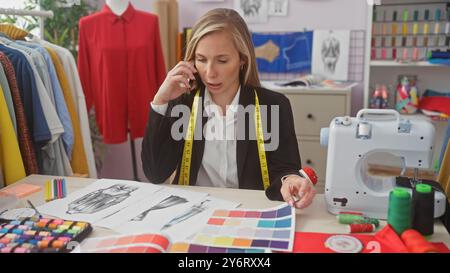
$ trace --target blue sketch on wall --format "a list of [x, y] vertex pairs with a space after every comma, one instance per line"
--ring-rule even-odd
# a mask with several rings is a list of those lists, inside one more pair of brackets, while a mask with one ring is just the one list
[[294, 32], [281, 34], [252, 33], [252, 37], [255, 48], [255, 52], [257, 60], [258, 70], [260, 72], [273, 73], [311, 73], [312, 48], [313, 32], [309, 31], [307, 32]]

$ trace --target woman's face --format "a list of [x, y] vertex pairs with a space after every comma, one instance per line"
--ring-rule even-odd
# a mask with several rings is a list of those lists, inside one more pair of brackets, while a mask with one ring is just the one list
[[198, 42], [195, 54], [195, 65], [203, 83], [212, 94], [218, 94], [236, 91], [239, 85], [239, 76], [240, 68], [243, 63], [240, 59], [239, 53], [233, 42], [232, 36], [225, 31], [218, 31], [205, 36]]

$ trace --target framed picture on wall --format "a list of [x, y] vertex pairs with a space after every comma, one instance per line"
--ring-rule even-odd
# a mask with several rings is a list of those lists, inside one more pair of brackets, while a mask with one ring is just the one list
[[287, 16], [288, 12], [288, 5], [289, 1], [287, 0], [269, 0], [269, 6], [268, 15], [271, 16]]
[[327, 79], [347, 81], [349, 61], [350, 39], [350, 30], [315, 30], [313, 36], [312, 70], [312, 74], [317, 74], [326, 77]]
[[234, 9], [239, 12], [239, 13], [244, 19], [248, 23], [266, 23], [268, 19], [268, 0], [234, 0]]

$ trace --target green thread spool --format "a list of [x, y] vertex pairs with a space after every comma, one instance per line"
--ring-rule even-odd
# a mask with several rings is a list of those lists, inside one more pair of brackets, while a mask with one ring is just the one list
[[394, 188], [389, 195], [388, 220], [388, 222], [399, 235], [405, 230], [411, 228], [411, 197], [410, 193], [405, 190], [401, 188]]
[[339, 221], [340, 224], [351, 224], [355, 222], [356, 220], [360, 220], [364, 217], [360, 215], [346, 214], [338, 214], [337, 217]]
[[337, 217], [339, 221], [340, 224], [361, 224], [366, 223], [375, 225], [375, 227], [379, 227], [379, 223], [378, 219], [366, 217], [361, 215], [345, 214], [339, 214]]
[[409, 16], [408, 11], [406, 8], [403, 12], [403, 20], [404, 22], [408, 21]]
[[430, 185], [426, 184], [425, 184], [420, 183], [416, 185], [416, 190], [421, 193], [431, 193], [432, 191], [432, 187]]
[[413, 14], [413, 19], [414, 21], [418, 21], [419, 15], [419, 11], [417, 10], [415, 10]]

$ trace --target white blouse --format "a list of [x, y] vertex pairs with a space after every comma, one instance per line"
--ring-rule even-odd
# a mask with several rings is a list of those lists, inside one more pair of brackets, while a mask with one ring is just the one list
[[[220, 107], [214, 103], [208, 90], [205, 90], [204, 103], [204, 111], [208, 118], [208, 122], [205, 125], [203, 131], [205, 138], [205, 143], [204, 152], [201, 165], [198, 173], [196, 185], [198, 186], [217, 187], [238, 188], [239, 184], [237, 172], [236, 149], [236, 129], [238, 104], [240, 92], [240, 87], [230, 105], [227, 106], [226, 115], [222, 116]], [[151, 106], [155, 112], [164, 115], [169, 104], [155, 105], [152, 101]]]

